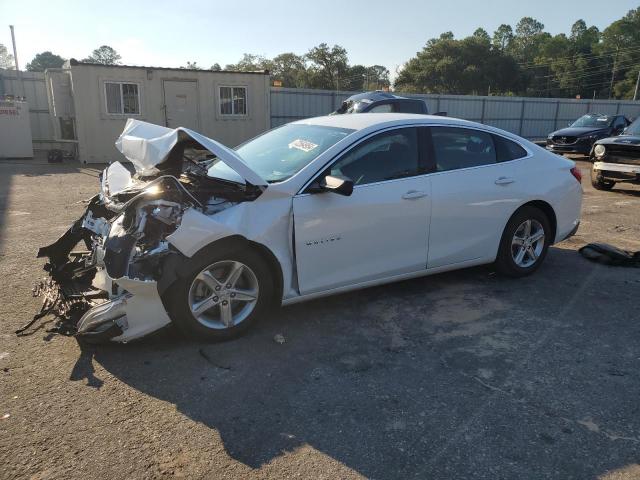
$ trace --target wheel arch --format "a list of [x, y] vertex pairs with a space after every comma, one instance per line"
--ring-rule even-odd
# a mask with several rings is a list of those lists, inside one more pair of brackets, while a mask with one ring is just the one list
[[504, 224], [502, 233], [500, 237], [500, 241], [496, 250], [496, 257], [507, 226], [513, 217], [522, 209], [526, 207], [534, 207], [542, 211], [548, 219], [551, 226], [552, 232], [550, 245], [554, 244], [555, 242], [557, 230], [557, 219], [555, 211], [549, 203], [543, 200], [532, 200], [523, 204], [516, 208]]
[[552, 230], [551, 235], [552, 240], [550, 244], [556, 243], [555, 242], [557, 231], [557, 219], [555, 211], [551, 205], [547, 202], [542, 200], [533, 200], [522, 205], [516, 210], [512, 216], [518, 211], [523, 208], [529, 206], [537, 208], [545, 214], [549, 221]]
[[[248, 239], [241, 235], [235, 234], [214, 241], [202, 247], [189, 258], [195, 259], [199, 257], [208, 257], [214, 251], [227, 250], [225, 251], [232, 252], [244, 249], [251, 249], [256, 251], [275, 275], [274, 295], [279, 304], [282, 299], [284, 282], [282, 268], [274, 253], [265, 245]], [[183, 268], [185, 261], [188, 257], [179, 252], [175, 252], [164, 264], [163, 272], [158, 282], [158, 288], [160, 295], [163, 295], [167, 290], [183, 272]]]

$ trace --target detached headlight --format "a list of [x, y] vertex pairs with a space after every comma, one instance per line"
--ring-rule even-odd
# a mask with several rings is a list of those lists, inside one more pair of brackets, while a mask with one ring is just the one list
[[606, 152], [606, 147], [603, 145], [600, 144], [596, 145], [594, 149], [594, 153], [597, 158], [601, 158], [605, 156]]

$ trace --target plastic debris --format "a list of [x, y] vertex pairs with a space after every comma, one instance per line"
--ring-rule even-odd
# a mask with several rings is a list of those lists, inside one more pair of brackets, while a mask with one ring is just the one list
[[273, 338], [274, 341], [279, 344], [284, 344], [286, 340], [285, 341], [285, 337], [281, 334], [276, 334]]

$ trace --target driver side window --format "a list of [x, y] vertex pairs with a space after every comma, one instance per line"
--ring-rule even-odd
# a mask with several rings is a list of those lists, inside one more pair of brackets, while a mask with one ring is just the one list
[[330, 175], [347, 177], [354, 181], [354, 185], [361, 185], [417, 175], [419, 170], [417, 128], [403, 128], [382, 133], [364, 141], [347, 153], [330, 168]]

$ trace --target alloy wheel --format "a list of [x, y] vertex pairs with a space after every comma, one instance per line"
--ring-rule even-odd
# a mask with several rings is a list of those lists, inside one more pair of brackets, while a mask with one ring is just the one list
[[191, 313], [196, 320], [205, 327], [215, 329], [227, 329], [236, 326], [246, 319], [254, 310], [258, 300], [259, 288], [257, 277], [253, 271], [246, 265], [238, 261], [224, 260], [215, 263], [205, 268], [195, 277], [190, 286], [188, 298]]
[[516, 230], [512, 238], [511, 247], [512, 258], [517, 266], [523, 268], [528, 268], [535, 264], [543, 251], [545, 243], [545, 232], [541, 223], [534, 219], [528, 219], [523, 222]]

